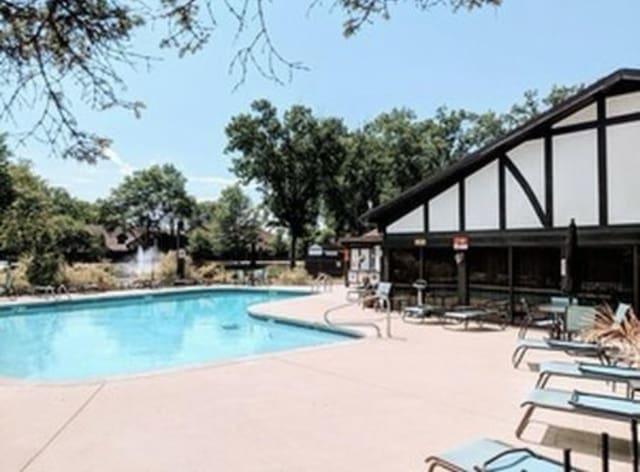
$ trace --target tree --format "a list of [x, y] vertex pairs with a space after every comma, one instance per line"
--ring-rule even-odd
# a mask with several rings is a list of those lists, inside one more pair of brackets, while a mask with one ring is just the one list
[[48, 221], [48, 225], [51, 229], [52, 237], [55, 242], [58, 252], [63, 256], [66, 261], [71, 263], [81, 261], [98, 261], [105, 253], [105, 249], [102, 234], [92, 230], [81, 220], [76, 219], [71, 215], [60, 214], [52, 216]]
[[197, 227], [191, 231], [188, 236], [188, 244], [187, 248], [188, 252], [194, 261], [198, 263], [205, 260], [212, 259], [215, 255], [213, 239], [209, 229], [201, 227]]
[[1, 220], [3, 211], [9, 207], [15, 198], [15, 191], [9, 167], [9, 160], [10, 153], [5, 142], [4, 136], [0, 135], [0, 222]]
[[234, 258], [240, 258], [247, 254], [251, 245], [256, 243], [259, 226], [256, 210], [252, 206], [249, 198], [242, 191], [238, 184], [223, 189], [216, 203], [211, 224], [212, 245], [215, 252], [222, 255], [228, 255]]
[[320, 195], [327, 175], [335, 168], [335, 158], [333, 154], [339, 147], [338, 137], [339, 129], [338, 122], [321, 122], [314, 117], [310, 109], [295, 105], [285, 112], [282, 121], [278, 118], [276, 109], [266, 100], [259, 100], [252, 103], [252, 114], [242, 114], [232, 118], [226, 129], [228, 140], [227, 152], [239, 153], [232, 160], [232, 171], [246, 184], [255, 182], [264, 199], [264, 203], [275, 219], [276, 225], [287, 228], [290, 236], [290, 266], [295, 266], [297, 240], [306, 234], [307, 229], [316, 225], [319, 213]]
[[146, 169], [137, 171], [126, 177], [118, 187], [112, 190], [109, 197], [100, 203], [100, 221], [108, 227], [138, 228], [143, 230], [145, 242], [148, 243], [163, 230], [174, 231], [176, 222], [180, 219], [188, 219], [191, 215], [196, 201], [186, 193], [186, 179], [180, 171], [170, 164], [152, 166]]
[[[5, 86], [0, 95], [1, 104], [0, 119], [14, 118], [14, 112], [25, 106], [37, 105], [37, 118], [25, 128], [23, 139], [31, 137], [50, 143], [53, 153], [65, 157], [93, 162], [105, 156], [104, 152], [110, 143], [109, 138], [83, 128], [77, 121], [72, 104], [74, 97], [95, 110], [120, 109], [128, 110], [138, 117], [144, 108], [143, 102], [123, 96], [127, 86], [120, 74], [120, 68], [153, 63], [154, 57], [135, 50], [131, 44], [132, 37], [141, 29], [164, 21], [167, 33], [160, 39], [159, 48], [176, 50], [180, 56], [196, 52], [207, 44], [218, 24], [235, 22], [238, 47], [230, 65], [231, 71], [238, 74], [238, 83], [243, 83], [250, 68], [270, 80], [281, 82], [305, 66], [298, 61], [290, 60], [278, 48], [269, 30], [264, 0], [159, 0], [149, 3], [118, 0], [17, 0], [0, 2], [0, 68]], [[377, 18], [389, 19], [391, 7], [401, 2], [397, 0], [339, 0], [330, 3], [344, 14], [344, 35], [350, 36]], [[498, 6], [502, 0], [415, 0], [415, 6], [424, 11], [435, 5], [444, 5], [455, 11], [462, 8], [473, 9], [488, 5]], [[319, 7], [323, 4], [318, 0], [307, 0], [310, 7]]]

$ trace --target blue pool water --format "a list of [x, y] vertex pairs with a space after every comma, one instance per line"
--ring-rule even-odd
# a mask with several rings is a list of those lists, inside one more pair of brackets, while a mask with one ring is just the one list
[[301, 294], [269, 291], [237, 291], [227, 290], [184, 294], [156, 295], [152, 297], [132, 297], [110, 300], [51, 304], [40, 307], [29, 307], [0, 311], [0, 375], [25, 379], [62, 381], [123, 375], [197, 364], [344, 340], [345, 336], [336, 333], [254, 319], [247, 314], [247, 306], [259, 303], [285, 299]]

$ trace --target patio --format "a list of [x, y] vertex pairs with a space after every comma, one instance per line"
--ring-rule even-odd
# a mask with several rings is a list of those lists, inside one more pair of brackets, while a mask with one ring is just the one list
[[[630, 432], [625, 424], [538, 410], [520, 442], [513, 434], [522, 413], [519, 405], [537, 378], [526, 365], [519, 370], [512, 369], [509, 358], [515, 344], [516, 330], [446, 330], [430, 323], [410, 325], [393, 319], [393, 340], [370, 337], [333, 346], [295, 351], [198, 368], [99, 383], [68, 385], [29, 385], [7, 380], [0, 383], [0, 469], [28, 471], [164, 470], [303, 471], [355, 471], [423, 470], [424, 457], [472, 438], [486, 436], [529, 447], [559, 459], [565, 446], [574, 449], [573, 463], [592, 471], [598, 468], [597, 451], [598, 432], [607, 431], [612, 435], [613, 470], [629, 470], [626, 454]], [[332, 292], [260, 306], [258, 312], [320, 322], [325, 309], [344, 301], [345, 290], [337, 287]], [[367, 318], [361, 310], [354, 308], [336, 313], [335, 319]], [[602, 383], [580, 382], [580, 389], [607, 393], [611, 389]], [[552, 387], [573, 389], [572, 381], [552, 380]], [[527, 360], [534, 361], [563, 357], [536, 353]]]

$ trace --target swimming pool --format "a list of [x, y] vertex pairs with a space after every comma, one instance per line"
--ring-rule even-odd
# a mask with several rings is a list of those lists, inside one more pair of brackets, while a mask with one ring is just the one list
[[349, 338], [339, 333], [256, 319], [248, 315], [247, 307], [254, 304], [300, 296], [305, 294], [268, 290], [209, 290], [195, 293], [174, 293], [95, 300], [51, 303], [40, 306], [20, 306], [0, 310], [0, 376], [37, 380], [60, 381], [101, 378], [161, 370], [296, 348], [338, 342]]

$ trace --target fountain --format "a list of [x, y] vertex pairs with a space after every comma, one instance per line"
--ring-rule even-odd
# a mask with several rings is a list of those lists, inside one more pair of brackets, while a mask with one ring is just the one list
[[135, 260], [135, 275], [139, 278], [149, 274], [153, 276], [154, 266], [158, 258], [158, 253], [157, 242], [154, 242], [154, 246], [144, 249], [140, 244], [137, 249]]

